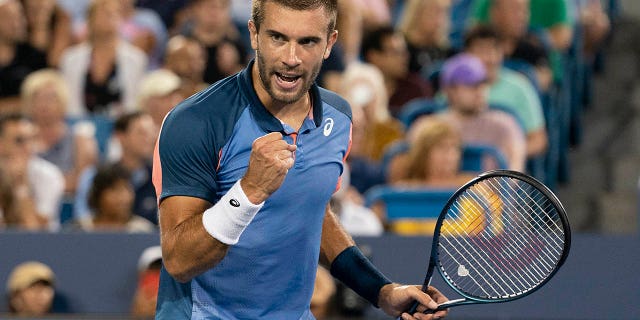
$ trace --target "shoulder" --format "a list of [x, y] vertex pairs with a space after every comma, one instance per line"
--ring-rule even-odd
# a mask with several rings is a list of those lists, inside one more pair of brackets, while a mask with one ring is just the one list
[[51, 179], [63, 180], [63, 176], [60, 170], [52, 163], [46, 160], [39, 157], [33, 157], [29, 162], [29, 170], [35, 174], [42, 178]]
[[84, 42], [77, 44], [70, 47], [65, 50], [62, 57], [64, 58], [67, 57], [67, 58], [81, 56], [88, 56], [90, 53], [90, 47], [88, 43]]
[[512, 86], [516, 86], [521, 88], [525, 87], [529, 87], [533, 90], [533, 86], [526, 77], [522, 74], [516, 71], [505, 68], [501, 68], [500, 75], [501, 80], [507, 84]]
[[117, 52], [118, 55], [124, 58], [134, 60], [138, 63], [145, 63], [147, 59], [146, 54], [142, 50], [126, 41], [123, 40], [118, 43]]
[[350, 106], [348, 102], [343, 98], [334, 92], [319, 87], [320, 96], [323, 102], [333, 108], [347, 116], [351, 120], [352, 115]]
[[169, 146], [174, 149], [178, 148], [187, 152], [186, 148], [192, 148], [196, 146], [217, 153], [231, 135], [235, 126], [241, 115], [249, 105], [249, 101], [239, 86], [237, 77], [233, 76], [222, 80], [200, 92], [188, 98], [176, 106], [166, 117], [163, 123], [160, 135], [160, 151], [164, 147]]
[[[214, 84], [186, 99], [180, 103], [167, 115], [163, 128], [176, 122], [186, 125], [204, 125], [208, 123], [231, 123], [235, 121], [239, 115], [249, 104], [248, 100], [238, 85], [236, 77], [233, 76], [222, 80]], [[188, 126], [181, 129], [189, 128], [194, 129]]]

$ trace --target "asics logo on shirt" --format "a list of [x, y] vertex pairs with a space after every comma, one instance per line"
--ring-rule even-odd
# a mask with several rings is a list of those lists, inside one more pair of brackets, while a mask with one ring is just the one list
[[324, 136], [329, 136], [331, 133], [333, 128], [334, 122], [335, 121], [331, 118], [327, 118], [325, 121], [325, 124], [323, 132]]

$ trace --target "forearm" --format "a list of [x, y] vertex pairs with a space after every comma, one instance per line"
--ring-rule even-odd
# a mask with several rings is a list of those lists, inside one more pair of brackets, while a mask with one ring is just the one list
[[166, 269], [177, 281], [186, 282], [197, 276], [207, 270], [216, 266], [225, 256], [228, 250], [229, 246], [212, 237], [205, 229], [202, 223], [202, 213], [181, 222], [172, 229], [162, 233], [161, 241], [163, 252], [163, 261]]
[[215, 205], [209, 208], [210, 204], [204, 200], [186, 197], [177, 197], [166, 200], [161, 204], [160, 219], [160, 225], [162, 232], [162, 239], [163, 254], [167, 271], [179, 281], [188, 281], [208, 269], [215, 267], [225, 256], [229, 246], [237, 243], [244, 230], [251, 222], [263, 205], [251, 203], [244, 193], [238, 181]]
[[336, 215], [331, 211], [328, 205], [325, 210], [325, 214], [323, 222], [321, 245], [321, 262], [329, 267], [334, 260], [334, 259], [347, 248], [355, 245], [355, 243], [349, 234], [344, 229], [341, 225]]
[[331, 274], [336, 278], [344, 283], [375, 306], [378, 306], [378, 298], [383, 287], [391, 282], [381, 273], [372, 264], [355, 245], [352, 239], [341, 226], [336, 216], [327, 205], [323, 227], [321, 247], [321, 257], [330, 267]]

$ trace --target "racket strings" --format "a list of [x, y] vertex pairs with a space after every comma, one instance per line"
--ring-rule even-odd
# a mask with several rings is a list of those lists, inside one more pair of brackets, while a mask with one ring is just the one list
[[[516, 283], [521, 279], [517, 278], [503, 277], [504, 273], [500, 272], [491, 266], [492, 264], [485, 255], [471, 246], [467, 246], [467, 243], [460, 242], [459, 237], [452, 237], [450, 238], [445, 238], [444, 241], [452, 240], [456, 241], [455, 245], [443, 246], [441, 248], [446, 251], [447, 255], [452, 258], [448, 269], [456, 268], [460, 269], [462, 265], [462, 268], [473, 265], [482, 271], [476, 274], [481, 278], [482, 284], [470, 274], [456, 285], [464, 288], [474, 284], [477, 289], [482, 291], [486, 297], [491, 297], [510, 296], [510, 290], [508, 288], [526, 285], [522, 283]], [[462, 259], [465, 261], [461, 261], [455, 257], [464, 257], [472, 256], [481, 261], [471, 261], [468, 259]], [[487, 288], [486, 283], [496, 283], [496, 285], [489, 288], [495, 290], [490, 293], [484, 289]], [[503, 263], [504, 260], [499, 260], [503, 268], [511, 268]], [[456, 254], [454, 254], [446, 248], [451, 247], [456, 250]], [[503, 282], [511, 286], [506, 288], [501, 285]], [[465, 283], [465, 279], [472, 281], [472, 284]], [[483, 241], [486, 236], [482, 235], [479, 239]], [[464, 248], [464, 253], [457, 249], [458, 248]], [[483, 275], [489, 275], [493, 278], [487, 278]], [[493, 277], [497, 277], [499, 281], [497, 283]], [[491, 247], [485, 245], [486, 249]], [[459, 270], [457, 275], [460, 275]]]
[[[517, 229], [518, 234], [524, 236], [522, 237], [518, 237], [514, 240], [524, 240], [522, 239], [526, 234], [532, 237], [527, 240], [535, 240], [531, 238], [538, 238], [542, 235], [546, 235], [552, 237], [548, 240], [553, 241], [555, 237], [555, 244], [548, 247], [555, 251], [559, 255], [553, 255], [553, 252], [540, 251], [546, 254], [548, 258], [552, 260], [560, 257], [564, 242], [564, 237], [559, 232], [545, 232], [544, 234], [541, 232], [536, 233], [530, 232], [530, 230], [549, 231], [553, 231], [562, 230], [561, 226], [556, 224], [551, 228], [547, 225], [543, 225], [534, 220], [535, 224], [533, 224], [531, 219], [521, 219], [522, 222], [529, 225], [524, 226], [515, 224], [513, 228]], [[527, 205], [528, 212], [533, 213], [542, 212], [550, 221], [552, 218], [548, 212], [555, 212], [557, 217], [557, 212], [551, 202], [541, 193], [535, 189], [532, 190], [525, 190], [528, 194], [535, 193], [536, 196], [530, 198], [540, 210], [536, 210], [528, 204], [532, 201], [528, 201], [521, 197], [512, 200], [512, 204], [518, 203]], [[519, 209], [512, 206], [506, 206], [505, 210], [506, 210], [514, 217], [522, 218], [522, 215], [518, 212], [512, 210]], [[545, 208], [540, 207], [540, 201], [544, 201], [546, 203]], [[506, 197], [510, 196], [504, 194], [503, 190], [499, 189], [502, 196]], [[538, 242], [532, 241], [528, 244], [534, 245], [538, 244]], [[512, 223], [511, 219], [505, 219], [506, 223]], [[533, 188], [532, 186], [526, 185], [527, 188]], [[554, 264], [550, 266], [556, 265], [554, 260]]]
[[[552, 271], [554, 264], [547, 263], [546, 259], [554, 259], [541, 248], [536, 234], [530, 232], [520, 223], [516, 224], [512, 223], [510, 219], [506, 219], [508, 226], [507, 230], [515, 230], [515, 232], [508, 232], [504, 234], [504, 243], [507, 250], [504, 250], [508, 256], [521, 256], [520, 260], [509, 260], [510, 265], [505, 267], [504, 271], [512, 271], [511, 274], [519, 275], [524, 281], [529, 280], [529, 282], [524, 283], [524, 287], [532, 287], [537, 284], [539, 280], [544, 278], [548, 273]], [[513, 209], [510, 205], [502, 210], [509, 212]], [[538, 255], [535, 254], [542, 253]]]
[[[531, 214], [535, 217], [540, 216], [534, 213], [542, 213], [548, 221], [556, 220], [552, 226], [546, 224], [540, 224], [538, 219], [521, 219], [521, 221], [528, 225], [524, 226], [520, 225], [515, 225], [518, 232], [522, 237], [515, 238], [520, 241], [526, 234], [538, 239], [542, 236], [549, 236], [549, 248], [555, 252], [541, 251], [553, 262], [549, 267], [553, 267], [559, 258], [561, 256], [564, 243], [564, 237], [559, 219], [557, 211], [551, 202], [540, 192], [532, 186], [526, 184], [526, 194], [529, 195], [533, 193], [536, 195], [530, 198], [539, 210], [530, 206], [531, 202], [521, 196], [517, 199], [513, 199], [510, 203], [515, 204], [523, 204], [528, 207], [523, 209]], [[512, 206], [507, 206], [506, 209], [512, 216], [522, 218], [522, 213], [511, 211], [517, 209], [519, 209]], [[510, 195], [504, 194], [503, 190], [499, 189], [502, 196], [506, 197]], [[535, 245], [540, 243], [532, 240], [529, 244]], [[545, 208], [540, 205], [540, 201], [545, 202]], [[511, 219], [506, 219], [506, 223], [511, 223]], [[534, 233], [530, 230], [536, 230], [541, 232]], [[555, 218], [550, 215], [549, 213], [554, 213]]]
[[555, 206], [546, 195], [530, 184], [518, 180], [493, 177], [479, 182], [462, 193], [451, 205], [443, 223], [439, 243], [439, 258], [441, 271], [454, 286], [471, 295], [488, 299], [500, 299], [519, 295], [532, 289], [545, 280], [554, 269], [562, 255], [564, 244], [563, 228]]

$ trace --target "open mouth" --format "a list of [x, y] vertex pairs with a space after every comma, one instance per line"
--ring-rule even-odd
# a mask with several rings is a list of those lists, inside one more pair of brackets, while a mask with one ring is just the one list
[[287, 75], [280, 73], [276, 72], [275, 74], [279, 84], [281, 87], [290, 89], [296, 86], [301, 77], [300, 75]]

